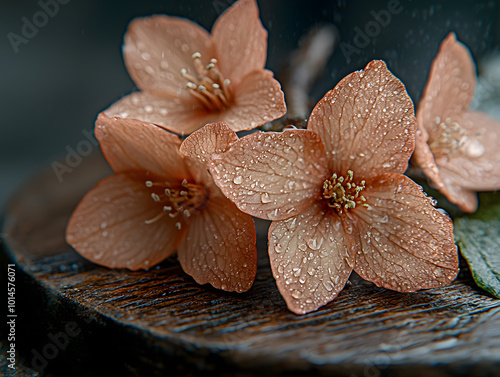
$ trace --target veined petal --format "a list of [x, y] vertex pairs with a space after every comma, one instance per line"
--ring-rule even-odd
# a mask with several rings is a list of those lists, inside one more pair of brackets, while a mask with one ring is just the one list
[[224, 122], [208, 124], [185, 139], [180, 146], [180, 151], [186, 158], [190, 169], [194, 177], [196, 182], [203, 184], [206, 188], [210, 190], [212, 196], [223, 196], [220, 190], [215, 184], [212, 177], [208, 171], [209, 158], [214, 154], [222, 153], [228, 150], [232, 144], [238, 141], [238, 137], [235, 132], [228, 127]]
[[122, 118], [135, 119], [155, 124], [173, 132], [180, 134], [188, 134], [202, 127], [208, 121], [216, 116], [207, 112], [201, 103], [193, 97], [185, 98], [172, 98], [160, 97], [148, 92], [135, 92], [123, 97], [103, 112], [110, 117], [114, 116]]
[[286, 106], [280, 84], [273, 76], [272, 72], [265, 70], [254, 71], [244, 77], [240, 83], [235, 88], [234, 92], [235, 102], [226, 112], [222, 113], [220, 118], [230, 126], [234, 131], [249, 130], [258, 127], [266, 123], [281, 117], [286, 114]]
[[66, 240], [77, 252], [90, 261], [109, 268], [126, 268], [133, 270], [150, 268], [165, 259], [174, 252], [184, 236], [186, 227], [178, 231], [175, 225], [176, 220], [165, 216], [147, 225], [146, 221], [154, 218], [161, 213], [161, 207], [153, 201], [143, 183], [134, 181], [124, 174], [115, 174], [103, 180], [83, 198], [70, 219], [66, 231]]
[[450, 202], [455, 204], [463, 211], [468, 213], [472, 213], [476, 211], [478, 207], [478, 199], [477, 194], [475, 191], [467, 189], [461, 186], [456, 180], [456, 175], [450, 172], [445, 169], [440, 169], [440, 173], [442, 178], [443, 183], [443, 187], [439, 190]]
[[[476, 74], [473, 60], [469, 51], [466, 46], [457, 41], [454, 33], [450, 33], [443, 41], [440, 46], [438, 53], [432, 63], [427, 83], [417, 109], [417, 117], [419, 124], [431, 134], [436, 131], [440, 122], [444, 121], [448, 118], [455, 120], [468, 110], [474, 92], [476, 81]], [[436, 117], [440, 120], [436, 122]]]
[[411, 159], [422, 171], [427, 178], [432, 187], [440, 191], [444, 190], [444, 184], [441, 178], [440, 172], [435, 160], [435, 158], [428, 143], [429, 135], [419, 120], [418, 124], [418, 128], [416, 132], [415, 149]]
[[352, 225], [348, 222], [343, 224], [339, 216], [331, 211], [323, 211], [320, 204], [317, 203], [298, 215], [285, 220], [273, 221], [269, 229], [269, 248], [270, 264], [280, 292], [286, 302], [289, 309], [297, 314], [304, 314], [315, 310], [333, 300], [344, 287], [352, 271], [354, 263], [354, 239], [352, 235]]
[[239, 84], [243, 77], [254, 70], [259, 70], [264, 68], [267, 56], [267, 32], [263, 27], [259, 17], [259, 12], [255, 0], [240, 0], [227, 9], [217, 20], [214, 25], [212, 31], [212, 39], [217, 49], [218, 64], [222, 73], [225, 77], [230, 79], [233, 84]]
[[357, 71], [347, 76], [332, 90], [323, 97], [312, 111], [307, 127], [318, 134], [324, 143], [328, 156], [330, 169], [338, 174], [345, 175], [349, 169], [366, 178], [376, 176], [383, 173], [402, 173], [407, 169], [408, 160], [413, 152], [416, 124], [412, 102], [403, 84], [387, 68], [383, 61], [372, 61], [366, 66], [364, 71]]
[[191, 177], [185, 165], [183, 157], [179, 152], [180, 141], [179, 137], [151, 124], [132, 119], [110, 118], [101, 112], [96, 122], [95, 133], [105, 157], [115, 173], [134, 171], [140, 171], [147, 175], [168, 180], [181, 180]]
[[210, 170], [216, 183], [225, 195], [237, 205], [240, 210], [254, 216], [269, 220], [284, 219], [296, 215], [308, 207], [321, 195], [322, 185], [329, 174], [323, 145], [315, 133], [305, 130], [289, 130], [281, 133], [269, 132], [257, 132], [242, 138], [223, 154], [213, 155], [210, 164]]
[[206, 124], [203, 128], [193, 133], [183, 141], [180, 147], [180, 151], [183, 155], [198, 159], [202, 162], [207, 163], [211, 155], [222, 153], [228, 150], [232, 144], [238, 141], [238, 137], [234, 131], [229, 128], [227, 124], [223, 122]]
[[126, 34], [123, 49], [124, 60], [130, 75], [139, 88], [157, 94], [162, 94], [172, 98], [191, 97], [185, 89], [187, 81], [180, 73], [182, 68], [186, 69], [188, 73], [194, 74], [196, 71], [193, 63], [192, 54], [198, 51], [207, 62], [215, 56], [215, 50], [208, 32], [193, 22], [184, 19], [162, 15], [134, 19], [130, 24]]
[[458, 255], [453, 236], [453, 224], [450, 218], [433, 207], [432, 200], [423, 193], [422, 188], [405, 176], [397, 174], [384, 174], [368, 182], [365, 195], [369, 207], [359, 206], [352, 211], [357, 220], [354, 227], [359, 233], [358, 243], [359, 251], [356, 257], [355, 271], [363, 278], [383, 287], [402, 292], [410, 292], [422, 289], [448, 285], [458, 274]]
[[228, 291], [245, 292], [252, 286], [255, 277], [257, 265], [256, 236], [254, 223], [250, 216], [243, 213], [237, 209], [235, 205], [225, 198], [211, 198], [204, 209], [193, 217], [189, 231], [179, 248], [178, 252], [179, 260], [184, 271], [190, 275], [200, 284], [209, 283], [216, 288]]

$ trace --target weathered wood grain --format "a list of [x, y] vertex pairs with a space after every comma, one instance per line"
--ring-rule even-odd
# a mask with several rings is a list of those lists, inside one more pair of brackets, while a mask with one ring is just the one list
[[101, 268], [84, 260], [63, 241], [65, 225], [73, 209], [85, 192], [110, 171], [98, 156], [87, 159], [60, 184], [51, 170], [37, 177], [22, 188], [7, 210], [3, 231], [4, 245], [8, 259], [18, 264], [18, 309], [21, 313], [23, 362], [28, 366], [41, 367], [34, 358], [35, 350], [43, 355], [44, 346], [52, 342], [49, 334], [65, 333], [67, 323], [79, 330], [77, 336], [68, 335], [68, 344], [43, 366], [43, 372], [79, 376], [97, 375], [144, 376], [177, 375], [290, 375], [298, 371], [316, 375], [363, 376], [417, 376], [427, 372], [429, 376], [466, 375], [490, 376], [500, 375], [500, 300], [495, 300], [476, 288], [464, 264], [458, 280], [448, 287], [409, 294], [402, 294], [379, 288], [355, 276], [335, 301], [314, 313], [298, 317], [288, 311], [276, 287], [269, 268], [265, 245], [265, 223], [259, 222], [259, 265], [257, 278], [251, 290], [245, 294], [227, 293], [197, 284], [181, 270], [175, 256], [148, 271], [134, 272]]

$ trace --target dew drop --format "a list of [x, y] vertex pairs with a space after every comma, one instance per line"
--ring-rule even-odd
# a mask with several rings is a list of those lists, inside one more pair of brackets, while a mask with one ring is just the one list
[[276, 219], [276, 218], [278, 215], [278, 210], [277, 208], [272, 211], [268, 213], [268, 218], [272, 220], [272, 219]]
[[327, 280], [323, 282], [323, 284], [326, 290], [329, 291], [329, 292], [333, 290], [334, 286], [334, 284], [329, 280]]
[[294, 290], [291, 295], [295, 298], [298, 299], [302, 297], [302, 292], [298, 291], [299, 290]]
[[278, 243], [274, 245], [274, 249], [276, 253], [282, 253], [283, 251], [283, 250], [282, 246]]
[[464, 150], [467, 155], [472, 158], [476, 158], [481, 156], [485, 153], [485, 149], [484, 145], [480, 143], [477, 139], [473, 139], [469, 141], [468, 141], [464, 147]]
[[167, 61], [163, 60], [162, 60], [160, 64], [160, 68], [164, 70], [168, 69], [169, 65]]
[[270, 203], [272, 200], [267, 192], [266, 192], [262, 194], [261, 195], [261, 202], [265, 204], [266, 203]]
[[244, 179], [240, 176], [236, 176], [235, 178], [234, 176], [233, 183], [236, 184], [241, 184], [243, 180]]

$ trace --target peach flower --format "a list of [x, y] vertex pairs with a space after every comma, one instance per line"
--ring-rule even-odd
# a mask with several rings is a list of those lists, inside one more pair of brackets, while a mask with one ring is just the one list
[[[221, 143], [221, 153], [213, 154], [209, 159], [210, 170], [222, 192], [243, 211], [251, 215], [272, 221], [268, 234], [270, 263], [278, 287], [290, 310], [298, 314], [310, 312], [333, 300], [345, 285], [352, 271], [379, 286], [403, 292], [448, 285], [458, 273], [458, 256], [453, 237], [451, 218], [434, 208], [434, 201], [423, 193], [422, 188], [403, 174], [413, 151], [416, 125], [412, 102], [402, 83], [388, 71], [383, 61], [372, 61], [365, 69], [348, 75], [316, 105], [309, 119], [307, 130], [287, 130], [281, 133], [256, 132], [235, 141], [230, 128], [218, 126], [216, 136], [211, 128], [204, 128], [188, 138], [195, 137], [200, 143], [204, 140], [229, 140]], [[199, 145], [192, 155], [203, 154], [204, 146]]]
[[206, 165], [182, 156], [179, 152], [180, 138], [156, 126], [136, 120], [113, 118], [100, 114], [97, 120], [95, 132], [102, 150], [114, 173], [103, 180], [83, 198], [71, 217], [66, 230], [66, 240], [84, 257], [97, 264], [111, 268], [146, 269], [152, 267], [177, 251], [179, 260], [183, 270], [201, 284], [208, 283], [222, 290], [242, 292], [251, 288], [256, 272], [256, 237], [254, 223], [250, 216], [239, 211], [233, 203], [223, 196], [208, 173]]
[[463, 211], [473, 213], [478, 207], [476, 191], [500, 190], [500, 122], [481, 112], [468, 109], [472, 100], [476, 83], [475, 66], [469, 51], [463, 44], [457, 41], [454, 33], [450, 33], [441, 44], [439, 51], [433, 62], [424, 92], [417, 109], [417, 118], [418, 128], [413, 159], [427, 177], [432, 185]]
[[279, 83], [270, 71], [264, 69], [267, 55], [267, 33], [260, 21], [256, 0], [240, 0], [223, 13], [215, 23], [211, 34], [193, 22], [180, 18], [158, 15], [133, 20], [125, 36], [123, 51], [126, 66], [132, 78], [140, 90], [124, 97], [105, 111], [106, 115], [138, 119], [156, 124], [179, 134], [188, 134], [208, 123], [221, 120], [229, 123], [235, 131], [252, 129], [283, 116], [286, 112], [284, 96]]

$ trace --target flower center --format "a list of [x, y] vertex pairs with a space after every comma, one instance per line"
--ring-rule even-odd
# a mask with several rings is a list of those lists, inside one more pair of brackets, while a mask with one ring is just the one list
[[208, 193], [205, 187], [190, 183], [185, 179], [180, 184], [174, 185], [168, 182], [161, 182], [145, 181], [146, 187], [151, 188], [151, 199], [155, 202], [162, 208], [161, 212], [153, 218], [145, 221], [147, 225], [155, 222], [167, 214], [171, 218], [179, 218], [179, 221], [174, 225], [180, 230], [183, 222], [194, 213], [205, 207], [208, 199]]
[[369, 205], [365, 203], [367, 199], [359, 193], [365, 189], [365, 182], [364, 180], [357, 184], [353, 180], [353, 172], [349, 169], [346, 177], [342, 176], [338, 177], [336, 173], [334, 173], [331, 178], [324, 181], [323, 186], [323, 190], [322, 197], [328, 201], [328, 206], [334, 208], [340, 215], [345, 210], [351, 208], [355, 208], [357, 204], [362, 204], [364, 207]]
[[435, 123], [437, 128], [429, 134], [429, 139], [428, 143], [435, 157], [448, 157], [461, 148], [462, 148], [467, 140], [466, 131], [456, 122], [448, 118], [442, 123], [440, 118], [436, 116]]
[[195, 52], [192, 56], [194, 65], [196, 72], [196, 77], [188, 73], [185, 68], [181, 68], [181, 76], [188, 80], [186, 88], [193, 96], [200, 100], [209, 111], [220, 111], [230, 106], [233, 97], [229, 86], [231, 81], [224, 78], [216, 66], [217, 62], [215, 58], [210, 59], [210, 63], [204, 67], [201, 61], [201, 53]]

